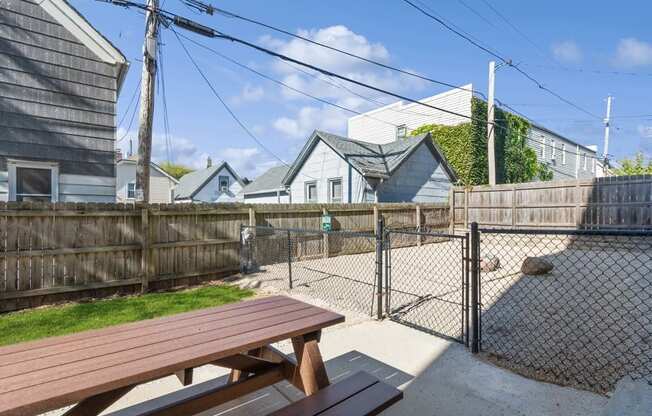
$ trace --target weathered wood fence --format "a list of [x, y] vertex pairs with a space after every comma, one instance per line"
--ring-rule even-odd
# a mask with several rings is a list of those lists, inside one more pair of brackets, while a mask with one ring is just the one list
[[460, 187], [454, 188], [450, 199], [451, 209], [451, 223], [456, 227], [466, 227], [475, 220], [480, 226], [522, 228], [571, 228], [594, 229], [624, 228], [631, 229], [652, 229], [652, 175], [596, 178], [592, 180], [574, 180], [501, 185], [494, 186]]
[[136, 205], [114, 204], [70, 204], [0, 203], [0, 312], [64, 301], [188, 285], [233, 274], [239, 271], [240, 257], [240, 224], [290, 228], [319, 229], [322, 215], [327, 212], [333, 216], [333, 230], [373, 231], [378, 216], [383, 214], [389, 227], [441, 229], [449, 226], [448, 205], [382, 204], [297, 204], [277, 205], [211, 204]]

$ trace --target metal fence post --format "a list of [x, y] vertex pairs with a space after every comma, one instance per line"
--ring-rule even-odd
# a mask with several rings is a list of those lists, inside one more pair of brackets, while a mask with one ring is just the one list
[[477, 222], [471, 222], [471, 279], [471, 331], [471, 353], [477, 353], [480, 351], [479, 338], [479, 302], [478, 302], [480, 254], [480, 235]]
[[385, 282], [385, 313], [388, 317], [390, 313], [391, 295], [391, 246], [390, 233], [386, 231], [383, 235], [384, 239], [384, 247], [383, 247], [385, 254], [385, 274], [384, 278]]
[[382, 216], [379, 216], [376, 228], [376, 257], [377, 291], [377, 319], [382, 320], [383, 316], [383, 244], [384, 224], [384, 220]]
[[291, 289], [293, 289], [292, 268], [292, 263], [291, 236], [291, 231], [289, 230], [287, 231], [287, 235], [288, 241], [287, 239], [288, 253], [288, 267], [289, 287]]

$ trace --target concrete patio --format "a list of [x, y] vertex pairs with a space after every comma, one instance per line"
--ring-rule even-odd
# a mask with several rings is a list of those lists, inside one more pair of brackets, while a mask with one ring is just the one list
[[[359, 370], [364, 370], [405, 391], [405, 398], [383, 414], [390, 415], [436, 415], [440, 416], [455, 415], [598, 415], [605, 411], [608, 401], [606, 397], [587, 392], [531, 380], [484, 362], [472, 356], [462, 345], [435, 337], [391, 321], [375, 321], [360, 315], [347, 313], [347, 322], [324, 331], [320, 346], [331, 380], [335, 382]], [[280, 383], [272, 388], [265, 389], [202, 414], [203, 416], [234, 415], [264, 415], [301, 397], [301, 393], [287, 383]], [[174, 377], [168, 377], [138, 387], [112, 406], [106, 413], [181, 389], [179, 381]], [[195, 384], [217, 377], [226, 378], [226, 371], [213, 366], [205, 366], [196, 370]], [[288, 342], [278, 347], [288, 353], [292, 350]], [[47, 415], [60, 415], [61, 410]]]

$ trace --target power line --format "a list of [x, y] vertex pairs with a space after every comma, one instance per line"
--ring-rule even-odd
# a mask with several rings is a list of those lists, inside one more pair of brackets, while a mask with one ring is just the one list
[[231, 109], [225, 101], [216, 90], [213, 85], [198, 65], [176, 31], [172, 27], [171, 29], [176, 37], [187, 56], [197, 71], [201, 76], [209, 87], [212, 92], [231, 116], [237, 123], [247, 134], [251, 138], [268, 153], [281, 162], [283, 165], [288, 166], [286, 162], [265, 146], [251, 131], [237, 116]]
[[527, 66], [541, 69], [546, 70], [563, 71], [568, 72], [574, 72], [588, 74], [606, 75], [621, 76], [633, 76], [648, 77], [652, 77], [652, 73], [642, 73], [622, 71], [601, 70], [588, 68], [574, 68], [562, 66], [550, 66], [538, 64], [522, 63], [521, 66]]
[[116, 130], [120, 128], [125, 119], [128, 114], [131, 107], [140, 89], [141, 81], [142, 81], [139, 77], [139, 80], [133, 93], [128, 105], [118, 123], [116, 127]]
[[160, 87], [163, 106], [163, 114], [165, 141], [167, 161], [169, 164], [171, 161], [171, 142], [169, 121], [167, 101], [166, 95], [166, 89], [164, 69], [164, 55], [162, 45], [162, 32], [159, 35], [159, 42], [157, 46], [159, 54], [159, 60], [158, 62], [160, 71], [157, 72], [157, 77], [159, 77], [161, 88]]
[[457, 30], [445, 22], [440, 18], [430, 13], [409, 0], [401, 0], [443, 26], [450, 31], [461, 37], [473, 45], [494, 57], [502, 62], [506, 65], [513, 68], [533, 83], [540, 89], [545, 91], [557, 98], [557, 99], [594, 118], [601, 119], [601, 117], [583, 108], [543, 85], [536, 79], [513, 63], [511, 59], [507, 59], [483, 46], [466, 35]]
[[489, 25], [495, 29], [500, 30], [500, 28], [496, 25], [493, 22], [477, 11], [471, 6], [463, 0], [457, 0], [460, 4], [470, 11], [479, 18]]

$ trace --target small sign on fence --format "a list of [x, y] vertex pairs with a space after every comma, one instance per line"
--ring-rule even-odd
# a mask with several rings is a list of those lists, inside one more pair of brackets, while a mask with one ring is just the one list
[[328, 232], [332, 230], [332, 216], [329, 214], [323, 214], [321, 218], [321, 227], [322, 231], [324, 231]]

